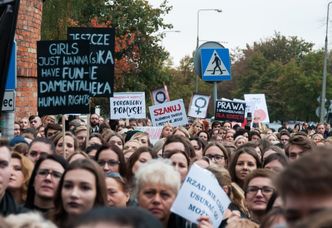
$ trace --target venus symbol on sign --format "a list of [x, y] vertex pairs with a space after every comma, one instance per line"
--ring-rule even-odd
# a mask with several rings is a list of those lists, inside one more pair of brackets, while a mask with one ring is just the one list
[[206, 99], [205, 99], [202, 97], [198, 97], [195, 101], [194, 105], [195, 105], [196, 108], [197, 106], [197, 110], [195, 111], [198, 116], [201, 112], [202, 113], [201, 109], [205, 107], [207, 103]]

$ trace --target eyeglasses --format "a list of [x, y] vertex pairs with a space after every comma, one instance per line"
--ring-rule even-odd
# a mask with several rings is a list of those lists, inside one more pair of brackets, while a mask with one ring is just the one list
[[266, 195], [270, 195], [274, 192], [274, 188], [266, 186], [261, 187], [255, 186], [248, 186], [246, 193], [249, 194], [253, 195], [258, 193], [259, 189], [260, 190], [262, 194]]
[[212, 160], [218, 161], [224, 159], [224, 156], [222, 155], [216, 154], [212, 155], [214, 154], [206, 154], [205, 156], [211, 160], [214, 159]]
[[106, 161], [104, 160], [101, 160], [97, 161], [98, 164], [103, 167], [104, 166], [107, 164], [109, 166], [115, 166], [120, 164], [120, 163], [119, 161], [111, 160]]
[[49, 175], [55, 179], [60, 179], [62, 177], [63, 173], [57, 171], [45, 169], [40, 169], [39, 171], [38, 169], [37, 175], [41, 176], [45, 178]]

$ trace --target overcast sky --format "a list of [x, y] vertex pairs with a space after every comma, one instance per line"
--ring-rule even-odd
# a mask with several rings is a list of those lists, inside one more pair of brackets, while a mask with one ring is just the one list
[[[175, 30], [179, 30], [180, 33], [168, 32], [162, 44], [169, 51], [175, 66], [179, 66], [179, 61], [186, 55], [191, 55], [196, 47], [197, 31], [197, 13], [199, 9], [222, 9], [222, 13], [211, 11], [201, 11], [199, 14], [199, 39], [201, 44], [207, 41], [218, 41], [231, 50], [238, 48], [245, 48], [246, 44], [251, 44], [255, 41], [260, 41], [273, 36], [275, 32], [280, 32], [281, 35], [290, 36], [297, 36], [307, 41], [315, 44], [315, 49], [323, 48], [324, 44], [326, 24], [326, 17], [328, 0], [168, 0], [173, 7], [172, 11], [165, 18], [165, 22], [173, 24]], [[332, 48], [332, 22], [330, 19], [329, 26], [329, 49]], [[159, 6], [162, 0], [148, 0], [154, 7]]]

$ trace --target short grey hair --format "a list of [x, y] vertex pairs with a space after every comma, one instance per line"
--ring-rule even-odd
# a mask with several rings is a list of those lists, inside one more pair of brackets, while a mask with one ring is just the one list
[[181, 185], [181, 178], [179, 172], [171, 165], [171, 161], [167, 159], [153, 159], [148, 162], [139, 168], [135, 175], [135, 186], [134, 193], [137, 199], [138, 194], [142, 188], [146, 184], [160, 184], [168, 186], [176, 195]]

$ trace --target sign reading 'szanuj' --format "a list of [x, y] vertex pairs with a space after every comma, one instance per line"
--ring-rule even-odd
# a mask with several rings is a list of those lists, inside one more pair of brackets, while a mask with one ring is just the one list
[[38, 41], [37, 44], [38, 94], [38, 111], [39, 115], [78, 113], [88, 113], [89, 109], [88, 108], [90, 93], [98, 93], [104, 90], [97, 81], [96, 74], [96, 66], [89, 66], [89, 41]]
[[97, 97], [109, 97], [113, 96], [114, 80], [114, 44], [115, 40], [114, 35], [114, 28], [68, 28], [68, 40], [81, 41], [90, 41], [90, 51], [88, 60], [90, 66], [96, 67], [96, 74], [95, 76], [98, 80], [99, 86], [103, 88], [103, 89], [95, 91], [90, 96]]
[[143, 92], [115, 92], [113, 97], [110, 98], [110, 119], [141, 119], [146, 118], [146, 110], [145, 93]]
[[195, 164], [193, 164], [184, 181], [171, 208], [171, 211], [183, 217], [192, 222], [197, 224], [197, 221], [200, 216], [208, 216], [212, 222], [214, 228], [218, 228], [224, 216], [224, 214], [230, 203], [229, 198], [219, 184], [217, 180], [213, 174], [207, 170], [202, 168]]
[[215, 115], [215, 119], [218, 120], [226, 120], [238, 122], [242, 122], [244, 121], [245, 113], [245, 107], [246, 107], [245, 103], [240, 102], [228, 101], [218, 101], [220, 100], [216, 101]]
[[231, 80], [231, 67], [229, 54], [229, 50], [225, 48], [202, 48], [201, 51], [201, 59], [202, 79], [205, 81], [216, 81]]
[[187, 125], [188, 121], [184, 104], [182, 99], [177, 99], [179, 100], [176, 100], [152, 106], [149, 107], [151, 118], [151, 120], [153, 124], [153, 126], [162, 126], [166, 123], [170, 123], [174, 126]]

